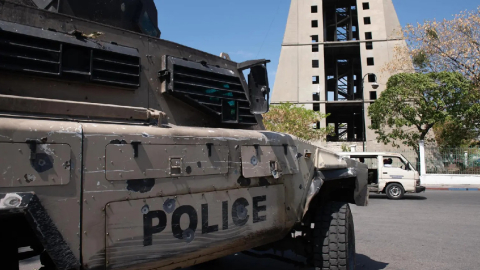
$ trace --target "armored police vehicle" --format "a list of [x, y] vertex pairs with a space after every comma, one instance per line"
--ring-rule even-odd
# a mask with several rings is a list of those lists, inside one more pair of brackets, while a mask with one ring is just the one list
[[355, 249], [353, 222], [348, 203], [365, 205], [367, 201], [367, 167], [289, 135], [265, 131], [261, 115], [268, 111], [270, 91], [267, 76], [267, 60], [255, 60], [239, 63], [231, 61], [227, 55], [216, 56], [162, 39], [157, 24], [157, 11], [153, 0], [0, 0], [0, 269], [18, 269], [20, 260], [39, 255], [44, 269], [178, 269], [246, 250], [291, 250], [305, 257], [307, 263], [320, 269], [355, 269]]

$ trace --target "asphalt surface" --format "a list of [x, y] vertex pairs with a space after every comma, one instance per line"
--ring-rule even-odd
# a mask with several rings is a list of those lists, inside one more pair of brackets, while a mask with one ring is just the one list
[[356, 230], [357, 269], [367, 269], [371, 270], [384, 269], [394, 270], [415, 269], [431, 270], [450, 269], [480, 269], [480, 191], [428, 191], [418, 195], [410, 195], [400, 201], [392, 201], [380, 195], [370, 197], [370, 205], [365, 208], [352, 206]]
[[[396, 201], [388, 200], [384, 195], [371, 195], [368, 207], [351, 206], [354, 217], [356, 236], [357, 270], [405, 270], [409, 269], [436, 270], [449, 269], [464, 270], [480, 269], [480, 191], [428, 191], [417, 195], [407, 195], [404, 200]], [[291, 264], [270, 259], [258, 259], [239, 253], [188, 269], [199, 270], [223, 269], [234, 270], [255, 270], [259, 269], [291, 270], [300, 268]], [[23, 263], [21, 269], [25, 270], [38, 269], [38, 262], [32, 259]], [[290, 255], [290, 259], [295, 259], [295, 255]]]

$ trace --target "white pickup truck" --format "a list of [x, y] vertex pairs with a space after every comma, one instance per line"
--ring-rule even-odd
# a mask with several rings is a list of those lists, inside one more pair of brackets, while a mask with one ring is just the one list
[[405, 193], [419, 193], [425, 191], [425, 187], [420, 185], [420, 179], [419, 174], [406, 158], [402, 154], [387, 152], [344, 152], [339, 155], [353, 159], [368, 165], [368, 186], [370, 192], [379, 193], [385, 193], [389, 199], [397, 200], [403, 198]]

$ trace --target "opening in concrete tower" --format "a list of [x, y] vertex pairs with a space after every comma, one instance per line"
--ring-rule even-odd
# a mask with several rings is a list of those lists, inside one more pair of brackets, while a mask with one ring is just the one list
[[331, 136], [327, 136], [327, 141], [332, 142], [336, 142], [343, 141], [347, 142], [364, 141], [364, 119], [363, 112], [362, 103], [345, 104], [346, 103], [336, 103], [332, 104], [327, 104], [326, 113], [331, 114], [327, 119], [327, 125], [333, 126], [335, 131], [335, 135]]
[[344, 41], [357, 40], [359, 39], [358, 22], [358, 18], [356, 0], [324, 0], [323, 3], [324, 25], [325, 41]]

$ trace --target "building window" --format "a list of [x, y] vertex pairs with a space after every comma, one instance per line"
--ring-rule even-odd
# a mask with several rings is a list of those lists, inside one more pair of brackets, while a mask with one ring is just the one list
[[313, 44], [312, 47], [312, 52], [319, 52], [319, 45], [317, 44]]
[[[320, 97], [318, 92], [314, 92], [312, 97], [314, 102], [316, 101], [320, 101]], [[320, 104], [318, 103], [313, 103], [313, 110], [318, 112], [319, 110], [320, 112]]]
[[364, 2], [363, 5], [363, 9], [365, 10], [369, 10], [370, 9], [369, 2]]
[[374, 64], [374, 58], [373, 57], [369, 57], [368, 59], [367, 57], [367, 65], [369, 66], [373, 66]]
[[319, 60], [312, 60], [312, 67], [315, 68], [319, 68]]
[[317, 121], [314, 125], [314, 129], [320, 129], [320, 121]]
[[372, 38], [372, 32], [365, 32], [365, 39], [367, 40], [371, 40]]
[[365, 45], [366, 43], [365, 47], [366, 45], [366, 50], [372, 50], [373, 48], [373, 42], [366, 42]]
[[311, 6], [311, 13], [318, 13], [318, 6]]
[[376, 100], [377, 98], [377, 92], [375, 91], [370, 91], [370, 100]]
[[319, 41], [318, 35], [313, 35], [311, 36], [312, 40], [312, 43], [320, 42]]
[[319, 84], [319, 76], [312, 76], [312, 84]]
[[377, 79], [375, 74], [369, 74], [368, 77], [368, 82], [372, 83], [377, 81], [375, 80]]
[[318, 28], [318, 20], [312, 20], [311, 23], [312, 28]]
[[371, 23], [371, 18], [369, 17], [364, 17], [364, 24], [366, 25], [370, 25]]

